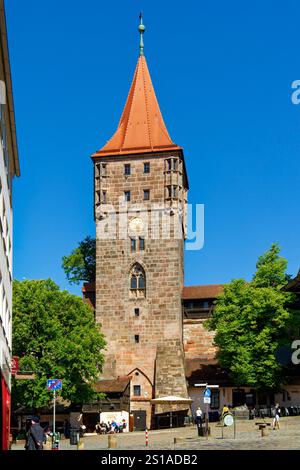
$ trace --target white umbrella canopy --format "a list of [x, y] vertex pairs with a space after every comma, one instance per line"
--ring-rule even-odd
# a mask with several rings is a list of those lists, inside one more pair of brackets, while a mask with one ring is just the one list
[[163, 396], [165, 397], [161, 397], [153, 399], [151, 401], [152, 404], [190, 404], [194, 401], [190, 398], [187, 398], [175, 396]]
[[[175, 396], [166, 396], [157, 398], [151, 400], [151, 404], [155, 405], [162, 404], [166, 404], [170, 405], [175, 404], [188, 404], [190, 405], [193, 401], [192, 399], [188, 398], [181, 397]], [[170, 428], [172, 428], [172, 410], [170, 410]]]

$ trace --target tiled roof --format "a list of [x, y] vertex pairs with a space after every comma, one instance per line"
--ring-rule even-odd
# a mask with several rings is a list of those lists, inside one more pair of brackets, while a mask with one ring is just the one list
[[182, 297], [183, 300], [194, 299], [211, 299], [215, 298], [224, 291], [224, 285], [217, 284], [215, 285], [204, 285], [190, 286], [186, 286], [183, 288]]
[[90, 282], [92, 283], [84, 283], [82, 288], [82, 292], [93, 292], [94, 294], [95, 290], [95, 282]]
[[200, 383], [207, 383], [226, 386], [233, 385], [232, 380], [227, 371], [226, 371], [220, 367], [216, 360], [208, 360], [194, 359], [186, 359], [185, 363], [186, 375], [190, 387]]
[[94, 387], [94, 388], [96, 392], [109, 393], [122, 393], [127, 387], [131, 380], [131, 377], [125, 376], [127, 377], [119, 377], [118, 379], [110, 380], [104, 380], [98, 381]]
[[172, 142], [162, 117], [161, 113], [149, 72], [146, 60], [144, 56], [140, 56], [138, 61], [133, 79], [127, 99], [117, 130], [110, 140], [98, 151], [91, 157], [95, 157], [109, 155], [128, 154], [163, 151], [182, 149]]
[[299, 293], [300, 291], [300, 271], [299, 271], [296, 277], [289, 282], [285, 287], [284, 290], [288, 291], [293, 292]]

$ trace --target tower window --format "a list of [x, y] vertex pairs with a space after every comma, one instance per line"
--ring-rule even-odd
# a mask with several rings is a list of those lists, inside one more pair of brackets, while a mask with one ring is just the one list
[[144, 251], [145, 249], [145, 239], [141, 237], [139, 237], [139, 249], [140, 251]]
[[146, 284], [145, 275], [143, 268], [137, 263], [132, 267], [130, 274], [130, 286], [131, 292], [136, 294], [141, 293], [145, 295]]
[[127, 177], [128, 176], [131, 174], [131, 168], [130, 164], [125, 164], [124, 167], [124, 173]]
[[178, 186], [176, 185], [171, 185], [173, 186], [168, 186], [167, 189], [168, 198], [173, 198], [177, 199], [178, 197]]
[[107, 164], [102, 164], [101, 169], [101, 174], [102, 176], [106, 176], [107, 174]]
[[150, 191], [151, 190], [147, 189], [145, 190], [144, 191], [144, 200], [148, 201], [150, 198]]
[[144, 290], [145, 288], [145, 279], [142, 275], [140, 278], [139, 276], [139, 289]]
[[96, 205], [99, 205], [101, 202], [101, 195], [100, 191], [96, 191]]
[[135, 238], [131, 238], [130, 240], [131, 244], [131, 252], [135, 252], [136, 250], [136, 240]]
[[106, 191], [102, 191], [102, 203], [105, 204], [107, 203], [107, 193]]
[[141, 396], [141, 386], [139, 385], [134, 385], [134, 396]]
[[124, 197], [126, 202], [129, 202], [131, 199], [130, 191], [125, 191], [124, 193]]
[[145, 163], [144, 164], [144, 173], [146, 174], [150, 173], [150, 164], [151, 163], [147, 162]]
[[141, 316], [140, 315], [140, 309], [139, 308], [135, 308], [134, 310], [136, 318], [137, 317]]
[[138, 286], [137, 278], [136, 276], [132, 276], [131, 279], [131, 290], [137, 290]]
[[177, 171], [178, 169], [178, 159], [176, 158], [171, 158], [167, 160], [167, 170], [170, 171]]
[[102, 165], [99, 164], [95, 165], [95, 176], [98, 177], [100, 176], [101, 172], [101, 166]]
[[140, 342], [140, 338], [139, 335], [135, 335], [134, 337], [135, 341], [135, 343], [139, 343]]

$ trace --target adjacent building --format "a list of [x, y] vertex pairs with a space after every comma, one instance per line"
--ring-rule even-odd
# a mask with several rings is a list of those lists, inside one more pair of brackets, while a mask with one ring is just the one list
[[12, 181], [14, 176], [19, 176], [19, 167], [12, 89], [6, 26], [4, 5], [4, 1], [0, 0], [0, 381], [0, 443], [2, 449], [7, 449], [9, 444], [11, 372], [12, 318]]

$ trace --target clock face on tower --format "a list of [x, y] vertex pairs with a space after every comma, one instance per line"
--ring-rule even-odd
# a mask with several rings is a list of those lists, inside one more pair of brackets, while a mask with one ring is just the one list
[[131, 219], [129, 223], [129, 234], [138, 236], [139, 235], [143, 235], [144, 233], [144, 223], [142, 219], [138, 217], [134, 217], [136, 218]]

